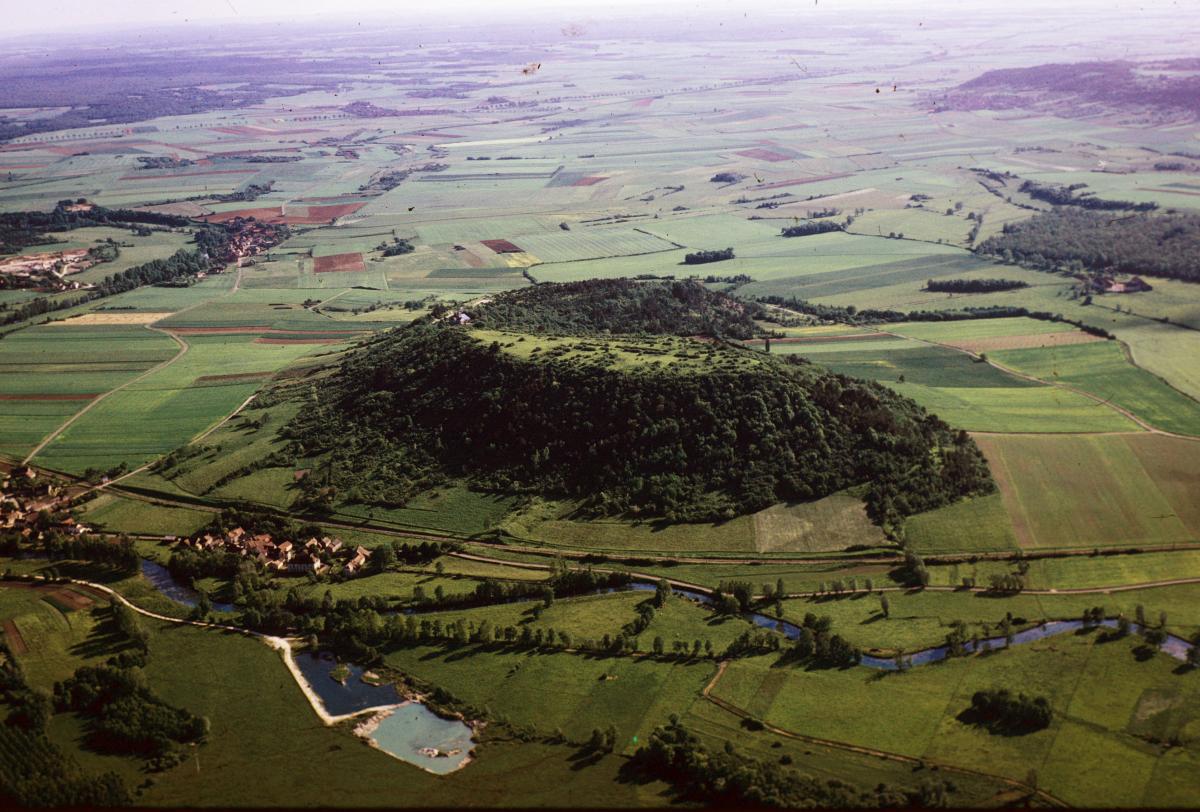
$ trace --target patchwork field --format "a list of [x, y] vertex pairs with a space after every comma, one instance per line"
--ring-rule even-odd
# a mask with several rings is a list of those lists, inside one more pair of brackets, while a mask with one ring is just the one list
[[[906, 791], [886, 806], [1000, 808], [1034, 805], [1189, 807], [1200, 792], [1200, 692], [1193, 669], [1129, 639], [1081, 633], [892, 674], [728, 649], [747, 631], [777, 639], [728, 605], [722, 613], [675, 596], [651, 614], [652, 590], [575, 595], [563, 570], [625, 571], [733, 593], [769, 617], [828, 616], [834, 634], [885, 657], [942, 644], [960, 620], [970, 635], [1076, 617], [1096, 606], [1192, 640], [1200, 618], [1200, 293], [1191, 243], [1200, 201], [1197, 122], [1186, 89], [1165, 103], [1160, 88], [1187, 81], [1200, 22], [1182, 9], [1039, 8], [1033, 16], [978, 4], [919, 21], [909, 11], [820, 5], [692, 14], [687, 33], [646, 20], [528, 18], [513, 7], [425, 25], [415, 40], [403, 22], [262, 31], [229, 24], [217, 40], [165, 27], [112, 44], [44, 36], [0, 66], [0, 242], [7, 254], [117, 246], [117, 258], [60, 279], [0, 279], [0, 462], [7, 473], [29, 457], [42, 484], [56, 473], [127, 476], [56, 512], [106, 535], [133, 533], [138, 556], [166, 566], [174, 537], [193, 534], [236, 506], [241, 524], [293, 521], [289, 535], [327, 534], [374, 551], [399, 543], [394, 565], [380, 552], [361, 574], [273, 575], [257, 564], [204, 561], [179, 581], [237, 606], [222, 619], [316, 645], [459, 707], [483, 725], [473, 762], [447, 777], [416, 769], [319, 719], [275, 652], [250, 636], [141, 618], [151, 642], [140, 680], [166, 701], [207, 719], [210, 733], [178, 765], [151, 774], [138, 759], [99, 752], [81, 715], [53, 713], [46, 734], [86, 772], [116, 771], [144, 807], [529, 807], [746, 806], [784, 774], [841, 782], [877, 806], [880, 786]], [[887, 491], [906, 471], [881, 471], [863, 487], [704, 523], [670, 523], [642, 509], [595, 519], [572, 494], [473, 470], [472, 378], [445, 442], [385, 459], [378, 476], [395, 479], [387, 504], [361, 504], [369, 488], [337, 484], [326, 459], [345, 451], [354, 467], [422, 415], [419, 397], [337, 403], [339, 416], [363, 405], [363, 430], [337, 450], [318, 446], [340, 428], [332, 416], [301, 437], [294, 418], [312, 414], [341, 361], [410, 323], [453, 319], [507, 290], [552, 291], [548, 283], [611, 279], [696, 281], [694, 295], [726, 293], [755, 315], [758, 337], [740, 343], [642, 311], [655, 332], [559, 335], [533, 311], [519, 330], [460, 328], [510, 358], [574, 366], [592, 375], [682, 376], [804, 362], [891, 388], [977, 442], [999, 489], [908, 517]], [[0, 582], [0, 631], [28, 681], [41, 692], [121, 645], [100, 594], [64, 583], [36, 586]], [[1093, 257], [1074, 231], [1052, 242], [1084, 259], [986, 251], [985, 241], [1093, 208], [1126, 227], [1125, 219], [1173, 217], [1182, 225], [1149, 248], [1129, 242]], [[698, 791], [631, 774], [629, 758], [674, 716], [714, 754], [752, 755], [762, 766]], [[287, 228], [261, 253], [242, 245], [203, 272], [118, 293], [108, 277], [209, 243], [195, 234], [251, 217]], [[139, 606], [181, 620], [194, 611], [144, 578], [91, 562], [17, 554], [0, 562], [10, 572], [108, 583]], [[962, 716], [976, 690], [999, 687], [1046, 697], [1054, 712], [1046, 730], [1000, 736]], [[5, 549], [30, 550], [11, 503], [0, 498]], [[450, 639], [459, 620], [467, 630], [513, 627], [513, 642]], [[929, 590], [908, 587], [904, 545], [924, 557]], [[88, 203], [123, 213], [68, 231]], [[1131, 293], [1099, 292], [1137, 273], [1154, 289]], [[522, 644], [520, 632], [566, 635], [571, 645]], [[1025, 182], [1064, 187], [1076, 199], [1034, 197]], [[378, 368], [378, 379], [416, 374], [408, 357]], [[669, 461], [649, 460], [641, 480], [659, 485]], [[1095, 63], [1084, 79], [1060, 85], [1078, 62]], [[898, 510], [876, 525], [866, 503]], [[629, 399], [644, 424], [662, 412]], [[1018, 573], [1022, 590], [986, 589]], [[586, 744], [612, 730], [612, 753]], [[916, 487], [952, 490], [936, 473]], [[425, 636], [402, 640], [409, 616]], [[516, 591], [478, 606], [477, 594]]]

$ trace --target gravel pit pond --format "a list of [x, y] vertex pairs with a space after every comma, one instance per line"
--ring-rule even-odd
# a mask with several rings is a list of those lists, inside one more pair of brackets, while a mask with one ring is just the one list
[[[337, 662], [331, 654], [324, 652], [298, 652], [295, 657], [296, 663], [305, 679], [320, 698], [328, 713], [335, 716], [365, 713], [354, 732], [385, 752], [412, 765], [437, 774], [448, 774], [466, 765], [471, 759], [473, 729], [460, 719], [447, 719], [440, 717], [419, 701], [406, 699], [393, 684], [374, 684], [367, 670], [357, 665]], [[375, 714], [365, 714], [369, 710], [376, 710]]]

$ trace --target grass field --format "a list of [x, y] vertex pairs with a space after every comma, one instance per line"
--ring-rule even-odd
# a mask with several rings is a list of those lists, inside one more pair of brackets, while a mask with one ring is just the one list
[[[1140, 436], [1054, 437], [975, 437], [987, 457], [1020, 546], [1030, 548], [1079, 547], [1190, 542], [1200, 537], [1194, 501], [1184, 495], [1195, 486], [1197, 459], [1191, 441], [1154, 436], [1148, 448]], [[1162, 453], [1171, 455], [1148, 467], [1141, 459]]]
[[1060, 433], [1138, 431], [1137, 425], [1126, 417], [1080, 394], [1049, 386], [988, 388], [974, 387], [922, 387], [916, 384], [888, 384], [902, 394], [908, 396], [953, 426], [973, 431], [1016, 433], [1037, 432]]
[[752, 517], [741, 517], [718, 524], [687, 524], [663, 525], [608, 519], [585, 520], [573, 518], [576, 507], [575, 502], [534, 499], [525, 507], [504, 518], [500, 526], [505, 532], [519, 539], [536, 541], [548, 545], [596, 550], [657, 551], [676, 552], [709, 550], [751, 552], [755, 549], [755, 525]]
[[[734, 662], [718, 685], [716, 694], [785, 729], [1025, 780], [1030, 770], [1036, 771], [1039, 785], [1071, 804], [1131, 806], [1182, 803], [1200, 787], [1182, 775], [1199, 758], [1189, 743], [1160, 759], [1161, 749], [1145, 740], [1151, 735], [1193, 729], [1200, 718], [1200, 690], [1194, 682], [1176, 673], [1177, 662], [1159, 654], [1143, 663], [1133, 656], [1130, 642], [1099, 644], [1095, 635], [1062, 635], [989, 656], [966, 658], [884, 677], [865, 669], [808, 671], [771, 668], [767, 658]], [[1003, 686], [1049, 697], [1055, 719], [1045, 731], [1012, 737], [996, 736], [957, 720], [975, 690]], [[1161, 781], [1162, 771], [1171, 771], [1172, 781]], [[1105, 764], [1103, 771], [1082, 765]]]
[[[322, 348], [306, 344], [279, 344], [259, 343], [251, 336], [229, 335], [193, 335], [186, 338], [187, 350], [178, 360], [105, 399], [56, 438], [39, 453], [38, 460], [48, 467], [77, 472], [92, 466], [103, 469], [122, 463], [135, 467], [184, 444], [234, 410], [262, 384], [248, 377], [250, 373], [270, 374], [299, 358]], [[138, 425], [137, 435], [116, 446], [110, 440], [128, 425]]]
[[1116, 341], [1094, 343], [1036, 349], [1018, 349], [995, 352], [989, 355], [1006, 367], [1052, 382], [1059, 382], [1080, 389], [1128, 410], [1157, 428], [1168, 431], [1200, 436], [1200, 403], [1172, 388], [1146, 371], [1132, 365]]
[[27, 329], [6, 337], [0, 344], [0, 452], [16, 456], [26, 453], [70, 416], [86, 406], [94, 398], [128, 381], [175, 354], [177, 347], [168, 336], [140, 327], [65, 327], [50, 325]]
[[910, 517], [904, 524], [905, 536], [920, 552], [981, 551], [1015, 549], [1017, 545], [1011, 521], [1007, 515], [1001, 495], [997, 494], [966, 499], [947, 506]]
[[[465, 649], [404, 648], [386, 654], [387, 665], [442, 686], [458, 697], [501, 717], [549, 733], [560, 727], [570, 739], [585, 740], [593, 728], [614, 725], [618, 731], [617, 752], [632, 752], [634, 736], [642, 740], [671, 714], [686, 711], [715, 670], [712, 661], [689, 664], [623, 657], [585, 656], [567, 653], [533, 654], [526, 652], [483, 652], [470, 645]], [[545, 701], [546, 686], [554, 686], [554, 702]]]

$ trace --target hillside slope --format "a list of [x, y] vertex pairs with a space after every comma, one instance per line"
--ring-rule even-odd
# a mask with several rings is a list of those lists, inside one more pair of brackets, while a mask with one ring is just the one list
[[727, 344], [687, 340], [597, 336], [541, 345], [538, 337], [434, 322], [396, 331], [346, 359], [338, 373], [314, 388], [308, 405], [284, 431], [295, 457], [314, 468], [304, 485], [310, 505], [351, 501], [395, 505], [448, 478], [463, 478], [481, 488], [574, 497], [593, 515], [633, 515], [677, 521], [725, 520], [779, 502], [818, 498], [853, 485], [867, 484], [867, 506], [876, 521], [890, 520], [993, 488], [984, 460], [973, 442], [912, 402], [879, 385], [847, 378], [795, 359], [783, 360]]

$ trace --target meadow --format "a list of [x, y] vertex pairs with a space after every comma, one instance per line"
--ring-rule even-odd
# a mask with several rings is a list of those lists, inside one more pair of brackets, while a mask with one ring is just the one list
[[[1167, 757], [1150, 741], [1194, 724], [1200, 705], [1194, 684], [1175, 672], [1173, 661], [1159, 656], [1140, 663], [1129, 642], [1099, 643], [1094, 634], [1059, 636], [988, 656], [972, 657], [883, 677], [864, 669], [812, 671], [770, 669], [768, 661], [740, 661], [732, 665], [716, 688], [717, 695], [787, 730], [850, 743], [1024, 780], [1032, 769], [1040, 787], [1070, 803], [1086, 804], [1102, 797], [1125, 806], [1180, 803], [1196, 788], [1184, 777], [1197, 758], [1189, 746], [1173, 749]], [[974, 690], [1008, 686], [1048, 697], [1057, 715], [1047, 730], [1013, 737], [996, 736], [955, 718], [968, 707]], [[1087, 761], [1096, 768], [1082, 767], [1078, 753], [1102, 754], [1102, 761]]]

